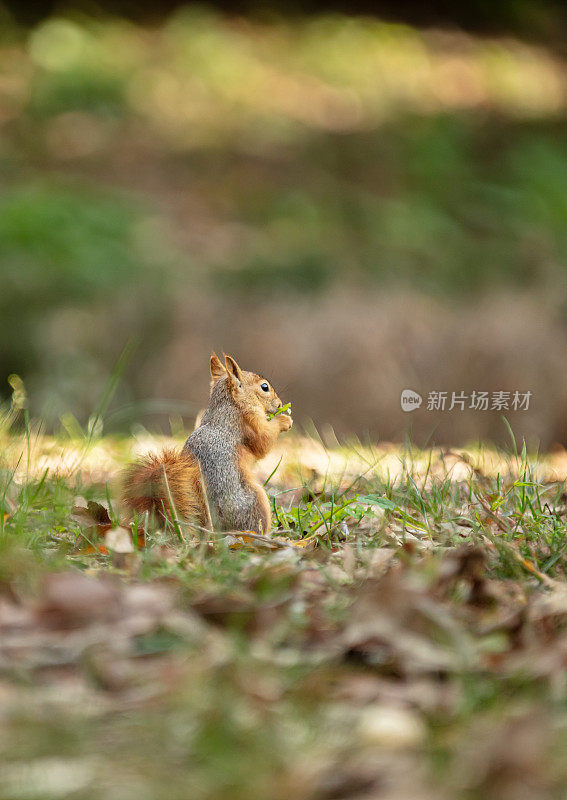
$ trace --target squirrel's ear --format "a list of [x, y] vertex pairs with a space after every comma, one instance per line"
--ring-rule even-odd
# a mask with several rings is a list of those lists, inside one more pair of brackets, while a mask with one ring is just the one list
[[224, 354], [226, 371], [229, 377], [229, 379], [239, 387], [241, 387], [243, 379], [242, 373], [240, 368], [236, 362], [230, 355]]
[[213, 350], [210, 360], [211, 384], [212, 387], [217, 381], [226, 376], [227, 373], [225, 367], [220, 360], [214, 351]]

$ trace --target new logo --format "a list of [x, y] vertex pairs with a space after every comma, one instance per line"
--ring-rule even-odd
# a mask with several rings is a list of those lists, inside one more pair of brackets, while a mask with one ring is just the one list
[[421, 406], [422, 402], [422, 398], [419, 394], [414, 391], [410, 389], [404, 389], [401, 394], [401, 407], [404, 412], [409, 412], [413, 411], [417, 409]]

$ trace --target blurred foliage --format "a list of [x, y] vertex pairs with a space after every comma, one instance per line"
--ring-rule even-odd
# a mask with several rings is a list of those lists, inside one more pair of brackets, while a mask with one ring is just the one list
[[[400, 3], [392, 0], [325, 0], [305, 0], [301, 3], [277, 0], [214, 0], [209, 4], [214, 8], [225, 13], [249, 16], [254, 19], [272, 19], [278, 15], [292, 16], [339, 12], [356, 15], [367, 14], [416, 26], [442, 26], [457, 27], [472, 32], [484, 34], [507, 34], [537, 40], [561, 42], [567, 28], [567, 18], [562, 0], [498, 0], [491, 2], [484, 0], [464, 0], [457, 4], [441, 0], [431, 0], [426, 4], [418, 0], [404, 0]], [[96, 12], [126, 17], [141, 24], [154, 24], [168, 17], [172, 12], [185, 4], [182, 0], [135, 0], [97, 0]], [[32, 3], [22, 3], [15, 0], [4, 0], [7, 9], [21, 24], [34, 25], [51, 15], [55, 9], [72, 8], [77, 12], [93, 13], [93, 4], [88, 0], [68, 0], [64, 3], [56, 3], [52, 0], [36, 0]]]
[[[132, 200], [110, 197], [93, 189], [89, 191], [52, 182], [11, 188], [0, 201], [0, 253], [2, 284], [0, 299], [0, 363], [6, 374], [18, 370], [26, 374], [36, 368], [46, 336], [46, 323], [57, 311], [81, 305], [92, 307], [121, 297], [134, 281], [148, 281], [154, 291], [156, 282], [156, 261], [150, 248], [144, 246], [140, 228], [145, 216]], [[136, 291], [142, 310], [147, 306], [146, 292], [143, 288]], [[159, 294], [152, 294], [152, 301], [159, 304]], [[78, 334], [71, 329], [68, 336]]]
[[2, 53], [6, 115], [3, 153], [9, 164], [32, 157], [48, 159], [51, 166], [82, 171], [96, 167], [107, 180], [126, 146], [133, 150], [129, 174], [144, 157], [177, 164], [187, 179], [185, 192], [192, 195], [195, 178], [218, 225], [211, 233], [219, 239], [225, 218], [240, 223], [223, 259], [214, 256], [214, 245], [200, 257], [207, 268], [220, 271], [225, 286], [245, 289], [318, 288], [344, 270], [451, 291], [485, 288], [495, 276], [534, 280], [543, 261], [565, 256], [563, 178], [567, 168], [567, 138], [557, 124], [567, 105], [564, 62], [540, 50], [515, 42], [476, 39], [458, 34], [427, 33], [374, 20], [327, 16], [293, 24], [253, 25], [242, 20], [227, 21], [200, 7], [178, 12], [158, 30], [143, 30], [121, 21], [50, 19], [38, 26], [20, 46]]
[[257, 293], [293, 298], [349, 283], [385, 290], [399, 285], [457, 302], [509, 285], [536, 291], [552, 285], [558, 307], [566, 303], [567, 209], [564, 188], [567, 177], [567, 63], [556, 53], [512, 39], [482, 38], [334, 14], [265, 23], [222, 16], [204, 7], [192, 6], [179, 10], [157, 27], [141, 27], [125, 20], [74, 15], [48, 18], [29, 32], [5, 24], [0, 52], [0, 161], [4, 194], [0, 206], [0, 333], [0, 381], [12, 372], [41, 373], [48, 324], [54, 313], [63, 308], [120, 306], [126, 296], [137, 308], [152, 343], [164, 336], [161, 310], [193, 290], [239, 296]]
[[89, 299], [119, 287], [121, 282], [131, 278], [140, 268], [140, 255], [133, 252], [131, 231], [135, 218], [128, 207], [101, 197], [71, 191], [55, 186], [37, 186], [15, 191], [4, 197], [0, 207], [0, 245], [2, 249], [6, 295], [2, 297], [3, 315], [9, 312], [7, 298], [28, 302], [35, 294], [38, 304], [50, 306], [64, 298], [66, 302]]

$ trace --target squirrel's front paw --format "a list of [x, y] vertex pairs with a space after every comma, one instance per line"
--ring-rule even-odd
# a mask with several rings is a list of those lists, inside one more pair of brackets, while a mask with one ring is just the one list
[[277, 417], [279, 422], [281, 431], [286, 431], [290, 429], [293, 425], [293, 421], [291, 417], [287, 414], [282, 414]]

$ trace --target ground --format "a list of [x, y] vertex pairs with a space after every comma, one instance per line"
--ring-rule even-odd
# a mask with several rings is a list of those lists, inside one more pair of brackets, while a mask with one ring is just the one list
[[411, 447], [289, 436], [261, 467], [273, 497], [274, 527], [271, 538], [201, 534], [182, 524], [133, 535], [120, 526], [116, 475], [135, 453], [164, 443], [144, 435], [135, 441], [96, 437], [96, 425], [82, 439], [54, 440], [29, 424], [26, 434], [2, 433], [0, 513], [0, 797], [5, 798], [135, 798], [251, 800], [401, 798], [552, 798], [565, 793], [567, 611], [564, 479], [567, 475], [567, 456], [563, 451], [539, 458], [511, 444], [508, 452], [486, 449], [417, 451]]

